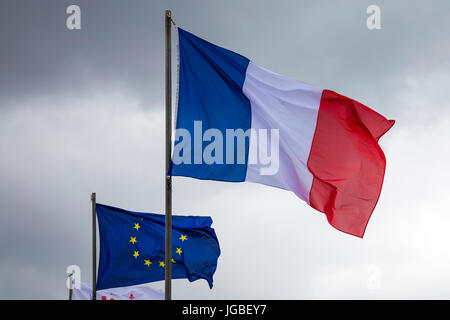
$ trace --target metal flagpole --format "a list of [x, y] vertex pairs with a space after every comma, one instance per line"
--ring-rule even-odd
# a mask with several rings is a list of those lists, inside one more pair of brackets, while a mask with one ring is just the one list
[[67, 299], [72, 300], [73, 294], [73, 276], [74, 272], [73, 272], [68, 276], [69, 280], [69, 298]]
[[165, 129], [166, 133], [165, 142], [165, 159], [166, 163], [165, 168], [165, 300], [171, 300], [171, 285], [172, 267], [171, 263], [172, 249], [172, 179], [168, 174], [171, 158], [171, 145], [172, 123], [171, 80], [171, 11], [166, 9], [165, 14], [165, 95]]
[[96, 247], [96, 197], [96, 193], [92, 193], [91, 195], [92, 207], [92, 269], [92, 300], [96, 300]]

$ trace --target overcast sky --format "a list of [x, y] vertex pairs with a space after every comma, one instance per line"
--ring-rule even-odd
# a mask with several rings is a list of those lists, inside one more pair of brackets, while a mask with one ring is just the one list
[[[67, 299], [66, 266], [75, 264], [81, 267], [83, 281], [91, 281], [91, 214], [90, 193], [95, 191], [99, 202], [136, 211], [164, 213], [164, 9], [172, 9], [174, 19], [179, 26], [209, 41], [240, 53], [269, 70], [341, 93], [365, 104], [397, 123], [380, 141], [387, 159], [386, 177], [380, 199], [362, 240], [340, 232], [328, 225], [324, 214], [317, 212], [290, 192], [251, 183], [232, 184], [175, 177], [173, 183], [174, 214], [210, 215], [222, 249], [212, 291], [203, 279], [191, 283], [185, 279], [173, 280], [173, 298], [178, 299], [337, 299], [450, 298], [450, 218], [448, 202], [450, 195], [450, 25], [448, 1], [374, 0], [273, 1], [211, 0], [205, 1], [1, 0], [0, 8], [0, 299]], [[66, 25], [66, 7], [77, 3], [81, 9], [81, 30], [67, 30]], [[366, 9], [372, 3], [381, 7], [381, 30], [368, 30]], [[164, 282], [156, 282], [151, 287], [162, 288]]]

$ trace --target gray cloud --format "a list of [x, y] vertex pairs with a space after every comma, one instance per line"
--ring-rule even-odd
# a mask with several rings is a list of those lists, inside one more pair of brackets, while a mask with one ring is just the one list
[[[329, 226], [323, 214], [314, 211], [291, 193], [254, 184], [229, 184], [174, 177], [174, 211], [180, 214], [212, 215], [222, 250], [213, 291], [209, 290], [205, 281], [174, 280], [174, 298], [266, 298], [270, 299], [335, 298], [445, 298], [450, 284], [445, 275], [450, 263], [445, 254], [450, 220], [446, 212], [450, 155], [445, 143], [449, 139], [450, 111], [448, 92], [450, 82], [448, 2], [442, 1], [377, 1], [382, 10], [382, 30], [370, 32], [365, 26], [365, 9], [373, 1], [188, 1], [94, 1], [76, 1], [82, 9], [82, 30], [69, 32], [65, 27], [65, 9], [71, 1], [1, 1], [0, 146], [0, 299], [64, 299], [68, 296], [64, 284], [66, 265], [80, 264], [84, 281], [90, 281], [90, 193], [96, 190], [100, 202], [133, 210], [164, 212], [163, 106], [164, 102], [163, 10], [171, 7], [178, 25], [208, 40], [238, 52], [272, 71], [334, 90], [358, 100], [398, 122], [381, 141], [388, 164], [383, 192], [363, 240], [340, 233]], [[373, 288], [368, 284], [375, 277], [380, 287]], [[161, 289], [162, 281], [152, 285]]]

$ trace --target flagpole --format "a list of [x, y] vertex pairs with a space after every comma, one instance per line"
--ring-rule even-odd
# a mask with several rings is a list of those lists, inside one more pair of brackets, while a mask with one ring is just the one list
[[92, 300], [96, 300], [96, 261], [96, 209], [96, 193], [92, 193], [91, 195], [92, 209]]
[[171, 142], [172, 126], [171, 77], [171, 11], [166, 9], [165, 14], [165, 95], [165, 134], [166, 132], [165, 141], [165, 211], [165, 300], [171, 300], [171, 285], [172, 267], [171, 263], [172, 239], [172, 182], [171, 178], [168, 174], [171, 158]]
[[73, 272], [68, 276], [69, 280], [69, 298], [67, 299], [72, 300], [73, 294], [73, 276], [74, 272]]

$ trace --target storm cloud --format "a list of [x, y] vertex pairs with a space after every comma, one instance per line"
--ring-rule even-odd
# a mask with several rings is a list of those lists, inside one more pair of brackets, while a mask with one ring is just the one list
[[[175, 214], [211, 215], [222, 250], [211, 291], [203, 280], [190, 283], [186, 279], [173, 281], [173, 298], [178, 299], [287, 299], [448, 298], [450, 258], [446, 244], [450, 242], [450, 218], [447, 207], [449, 195], [450, 129], [450, 22], [447, 16], [450, 6], [448, 1], [231, 1], [120, 1], [4, 0], [0, 5], [0, 299], [66, 299], [65, 272], [68, 265], [75, 264], [81, 267], [83, 281], [91, 281], [91, 238], [90, 193], [96, 191], [98, 202], [131, 210], [164, 213], [164, 9], [171, 9], [177, 25], [207, 40], [240, 53], [271, 71], [333, 90], [357, 100], [398, 122], [380, 141], [387, 158], [387, 169], [381, 197], [362, 240], [339, 232], [328, 224], [325, 217], [289, 192], [251, 183], [230, 184], [177, 177], [173, 179], [173, 205]], [[81, 7], [82, 30], [66, 29], [66, 6], [75, 3]], [[381, 7], [381, 30], [368, 30], [366, 8], [373, 3]], [[162, 289], [163, 281], [150, 285]]]

